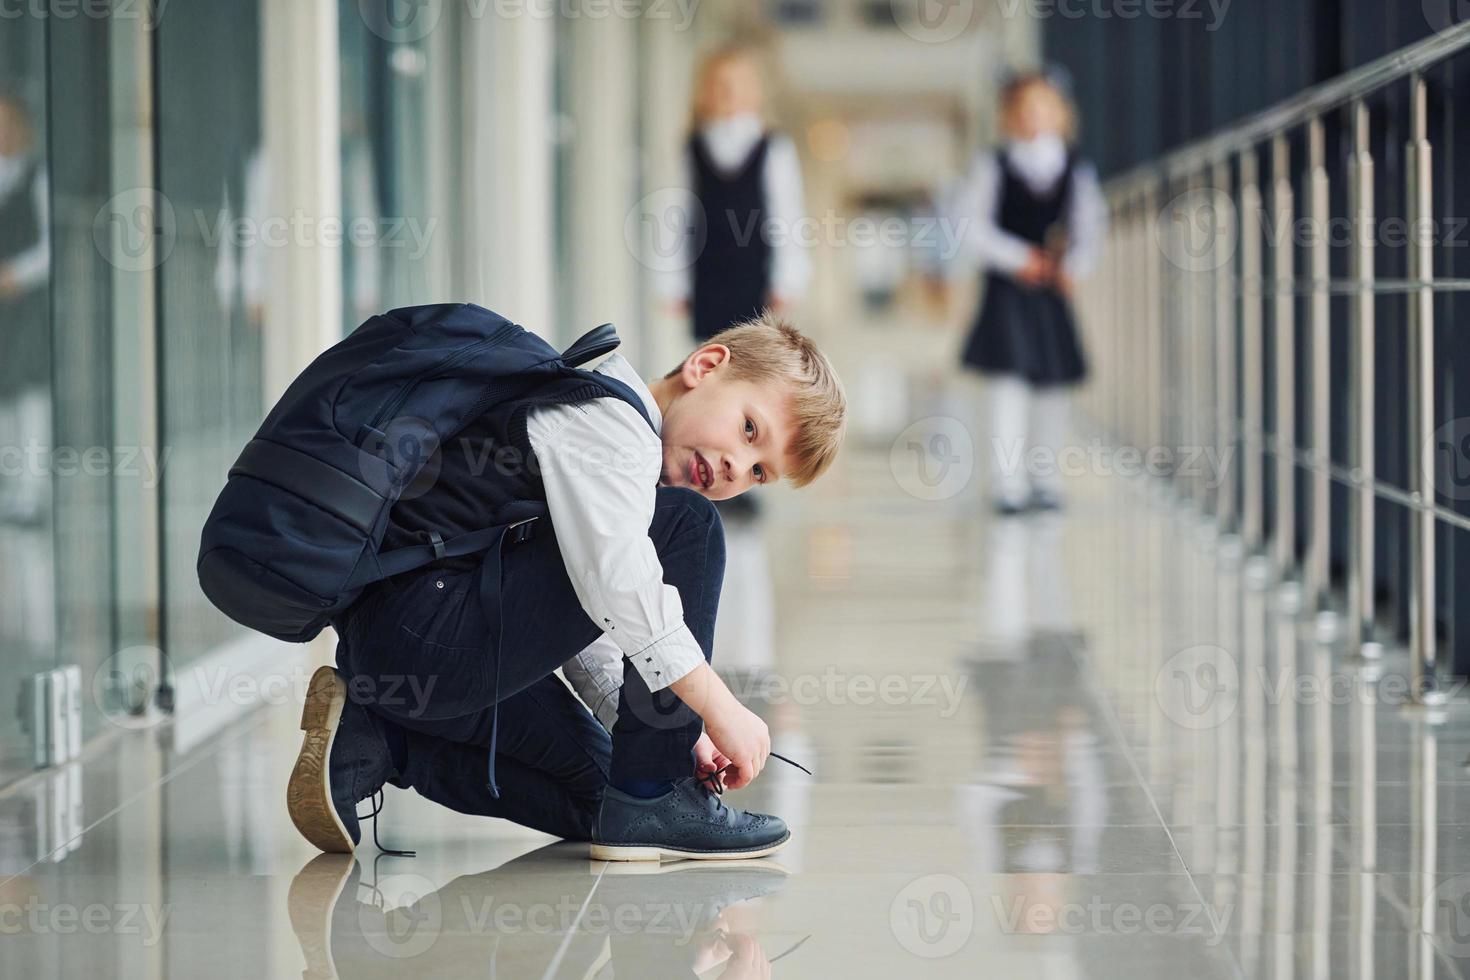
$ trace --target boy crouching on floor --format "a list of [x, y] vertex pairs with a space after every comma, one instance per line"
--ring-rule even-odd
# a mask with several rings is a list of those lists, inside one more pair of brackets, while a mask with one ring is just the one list
[[[386, 540], [411, 541], [419, 528], [453, 528], [473, 512], [477, 494], [544, 500], [551, 521], [531, 521], [529, 534], [504, 547], [493, 569], [479, 557], [445, 560], [372, 586], [338, 621], [337, 671], [323, 667], [311, 680], [302, 725], [307, 734], [287, 794], [292, 819], [305, 837], [325, 851], [351, 851], [360, 839], [357, 805], [391, 782], [463, 813], [499, 817], [563, 838], [590, 841], [593, 858], [607, 860], [755, 858], [778, 850], [791, 835], [781, 818], [726, 807], [716, 790], [746, 786], [760, 774], [771, 751], [767, 724], [740, 703], [708, 665], [724, 568], [723, 530], [712, 503], [782, 479], [804, 487], [830, 467], [843, 437], [846, 409], [844, 390], [827, 358], [798, 330], [767, 315], [716, 334], [668, 375], [646, 384], [617, 353], [595, 368], [601, 384], [551, 384], [486, 413], [440, 454], [432, 488], [398, 502]], [[519, 469], [485, 465], [485, 446], [520, 448], [529, 464]], [[553, 673], [562, 665], [581, 702]]]

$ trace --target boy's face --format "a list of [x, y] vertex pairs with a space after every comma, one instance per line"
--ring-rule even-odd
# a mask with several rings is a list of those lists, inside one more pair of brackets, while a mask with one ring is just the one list
[[732, 379], [729, 374], [729, 349], [721, 345], [708, 345], [691, 355], [673, 379], [677, 392], [662, 413], [663, 485], [688, 487], [713, 500], [729, 499], [756, 485], [772, 483], [792, 471], [793, 461], [787, 453], [795, 432], [788, 395], [771, 385]]

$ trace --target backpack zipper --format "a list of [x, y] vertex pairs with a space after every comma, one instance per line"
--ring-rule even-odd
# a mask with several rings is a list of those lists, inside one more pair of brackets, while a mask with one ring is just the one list
[[492, 336], [475, 342], [420, 372], [402, 386], [392, 399], [379, 410], [367, 425], [377, 429], [384, 420], [394, 416], [418, 385], [432, 375], [445, 370], [467, 359], [479, 350], [498, 339]]

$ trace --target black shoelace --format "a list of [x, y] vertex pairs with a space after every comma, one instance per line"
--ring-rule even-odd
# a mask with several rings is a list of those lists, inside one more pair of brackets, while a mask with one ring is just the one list
[[[698, 777], [698, 781], [717, 795], [723, 795], [725, 788], [721, 776], [727, 770], [733, 767], [733, 762], [724, 766]], [[812, 775], [811, 771], [799, 763], [772, 751], [770, 757], [778, 759], [801, 770], [807, 774]]]
[[373, 839], [374, 843], [382, 854], [391, 856], [416, 857], [416, 850], [402, 850], [385, 847], [379, 839], [377, 818], [382, 811], [384, 803], [384, 794], [380, 788], [371, 797], [372, 812], [366, 815], [356, 814], [359, 821], [371, 819], [373, 828]]

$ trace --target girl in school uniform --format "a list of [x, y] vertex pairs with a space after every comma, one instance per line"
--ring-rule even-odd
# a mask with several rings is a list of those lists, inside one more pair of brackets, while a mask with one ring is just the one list
[[[955, 197], [955, 218], [965, 223], [969, 259], [983, 272], [981, 308], [961, 353], [961, 364], [986, 376], [994, 454], [994, 491], [996, 509], [1008, 515], [1032, 508], [1054, 509], [1062, 505], [1056, 462], [1066, 430], [1070, 389], [1086, 377], [1087, 368], [1071, 305], [1073, 284], [1090, 271], [1104, 224], [1104, 206], [1093, 166], [1078, 156], [1072, 145], [1076, 118], [1062, 79], [1056, 73], [1020, 74], [1003, 85], [1001, 100], [1002, 146], [977, 158]], [[1032, 447], [1050, 449], [1050, 464], [1025, 471]]]
[[[694, 82], [691, 130], [684, 149], [681, 187], [689, 189], [678, 220], [665, 224], [682, 230], [671, 273], [663, 278], [664, 297], [675, 313], [689, 315], [695, 339], [700, 343], [734, 324], [749, 320], [767, 308], [778, 315], [787, 314], [804, 298], [811, 274], [809, 257], [800, 241], [798, 222], [806, 215], [799, 157], [792, 140], [769, 127], [764, 117], [765, 99], [760, 53], [750, 47], [732, 43], [712, 51], [699, 63]], [[716, 503], [726, 528], [727, 582], [739, 584], [726, 589], [713, 642], [721, 668], [757, 673], [770, 668], [774, 639], [774, 600], [768, 554], [759, 526], [759, 505], [753, 493]]]
[[797, 223], [805, 214], [799, 158], [791, 140], [769, 128], [763, 118], [764, 94], [757, 52], [744, 46], [726, 46], [715, 51], [702, 62], [696, 76], [692, 129], [684, 155], [684, 183], [694, 200], [687, 203], [689, 218], [681, 245], [682, 259], [666, 282], [666, 298], [679, 311], [689, 311], [695, 337], [701, 341], [736, 323], [755, 317], [764, 307], [783, 314], [804, 296], [810, 276], [810, 260], [797, 240]]

